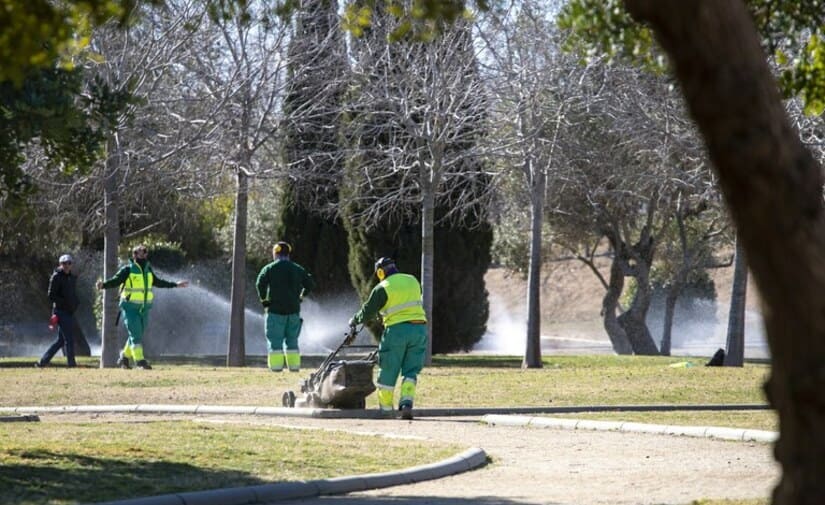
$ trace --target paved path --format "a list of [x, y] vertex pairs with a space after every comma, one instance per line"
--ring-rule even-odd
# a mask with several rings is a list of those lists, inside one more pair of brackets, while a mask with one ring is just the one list
[[363, 504], [388, 505], [436, 504], [441, 505], [477, 504], [484, 505], [516, 504], [595, 505], [688, 504], [697, 498], [766, 498], [779, 476], [779, 470], [772, 457], [772, 445], [767, 443], [723, 441], [703, 438], [635, 433], [499, 426], [489, 426], [478, 422], [478, 418], [420, 419], [410, 422], [395, 420], [311, 419], [276, 419], [266, 420], [275, 424], [416, 436], [483, 448], [493, 462], [480, 469], [432, 481], [344, 495], [300, 500], [304, 504], [333, 503], [337, 505]]
[[[599, 430], [617, 423], [584, 422], [590, 429], [569, 429], [521, 426], [515, 417], [506, 417], [494, 426], [481, 421], [502, 416], [420, 417], [411, 422], [398, 419], [300, 417], [283, 415], [277, 410], [264, 415], [250, 415], [245, 409], [214, 407], [195, 417], [203, 422], [250, 423], [429, 439], [482, 449], [492, 461], [479, 469], [433, 480], [342, 495], [314, 497], [276, 503], [328, 504], [419, 505], [460, 505], [473, 503], [483, 505], [529, 504], [572, 505], [686, 505], [699, 498], [767, 498], [779, 476], [779, 469], [772, 457], [772, 443], [722, 440], [704, 437]], [[192, 502], [214, 505], [236, 505], [243, 495], [206, 492]], [[61, 408], [65, 415], [86, 415], [92, 410], [125, 417], [147, 414], [124, 413], [122, 407], [85, 407], [72, 414]], [[154, 411], [164, 410], [169, 417], [192, 416], [181, 409], [167, 406]], [[735, 431], [741, 436], [742, 430], [713, 429], [724, 437]], [[184, 503], [175, 499], [148, 504]], [[381, 451], [380, 439], [376, 439], [374, 450]], [[48, 412], [54, 409], [21, 409]], [[558, 423], [570, 425], [570, 419]], [[506, 419], [515, 420], [510, 426]]]

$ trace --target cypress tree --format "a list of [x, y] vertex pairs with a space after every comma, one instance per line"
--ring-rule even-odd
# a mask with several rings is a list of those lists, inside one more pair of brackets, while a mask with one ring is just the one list
[[479, 341], [486, 331], [486, 325], [489, 314], [488, 292], [486, 291], [484, 277], [491, 260], [491, 247], [493, 239], [493, 231], [483, 212], [467, 214], [457, 222], [446, 221], [436, 226], [435, 235], [434, 293], [433, 318], [436, 323], [433, 341], [433, 353], [445, 353], [459, 350], [468, 351]]
[[347, 267], [348, 252], [346, 231], [337, 212], [339, 197], [338, 193], [343, 171], [342, 155], [338, 138], [340, 113], [346, 74], [345, 45], [338, 22], [338, 3], [334, 0], [303, 0], [296, 14], [293, 38], [290, 44], [288, 69], [290, 89], [284, 101], [285, 135], [283, 158], [289, 174], [283, 186], [283, 203], [277, 229], [278, 238], [292, 243], [297, 260], [316, 277], [318, 295], [335, 295], [352, 290]]
[[[489, 311], [488, 294], [485, 288], [484, 276], [491, 260], [490, 250], [493, 234], [490, 224], [474, 216], [468, 216], [458, 222], [444, 221], [435, 228], [435, 274], [432, 322], [434, 330], [433, 349], [434, 354], [470, 350], [481, 338], [485, 332]], [[346, 219], [349, 227], [350, 265], [352, 283], [363, 300], [378, 282], [374, 274], [374, 263], [379, 257], [388, 256], [393, 258], [402, 272], [412, 274], [421, 279], [421, 229], [420, 216], [416, 213], [409, 218], [391, 217], [372, 224], [362, 219]], [[378, 326], [370, 326], [376, 334], [381, 330]], [[443, 215], [446, 209], [441, 207], [438, 213]], [[357, 213], [356, 209], [350, 209], [348, 213]]]

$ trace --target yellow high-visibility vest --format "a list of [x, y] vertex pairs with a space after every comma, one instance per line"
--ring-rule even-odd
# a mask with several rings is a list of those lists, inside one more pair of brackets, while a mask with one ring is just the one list
[[141, 304], [150, 304], [153, 300], [153, 293], [152, 289], [154, 278], [151, 268], [145, 271], [135, 262], [131, 262], [129, 278], [125, 281], [121, 295], [121, 300]]
[[421, 287], [417, 279], [413, 276], [408, 274], [396, 273], [383, 280], [380, 284], [383, 288], [387, 296], [387, 301], [380, 311], [384, 326], [389, 326], [408, 321], [426, 321], [426, 315], [423, 307]]

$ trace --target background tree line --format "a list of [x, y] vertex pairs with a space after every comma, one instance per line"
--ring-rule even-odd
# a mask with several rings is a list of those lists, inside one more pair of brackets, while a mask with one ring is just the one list
[[[587, 263], [599, 249], [595, 238], [607, 240], [611, 265], [604, 302], [606, 329], [618, 351], [649, 351], [650, 338], [642, 322], [650, 296], [650, 267], [667, 237], [677, 237], [671, 251], [680, 251], [683, 266], [703, 264], [701, 248], [688, 243], [694, 237], [699, 245], [718, 235], [715, 226], [702, 228], [694, 224], [718, 198], [700, 198], [680, 190], [670, 177], [687, 177], [695, 187], [719, 187], [736, 228], [738, 251], [745, 253], [767, 308], [766, 323], [773, 362], [765, 393], [780, 415], [781, 435], [775, 450], [784, 472], [773, 494], [774, 504], [821, 504], [825, 493], [821, 478], [823, 462], [821, 362], [823, 350], [822, 272], [825, 226], [822, 192], [822, 114], [825, 65], [820, 1], [660, 0], [568, 1], [561, 26], [572, 29], [571, 48], [583, 49], [582, 59], [589, 64], [604, 56], [625, 55], [634, 67], [662, 68], [667, 54], [672, 79], [679, 84], [688, 111], [702, 138], [718, 181], [710, 186], [688, 176], [704, 166], [697, 158], [670, 151], [685, 134], [670, 135], [673, 116], [648, 107], [616, 107], [594, 75], [587, 75], [587, 94], [594, 102], [582, 102], [556, 121], [557, 128], [520, 129], [493, 122], [485, 132], [495, 132], [497, 151], [489, 153], [492, 181], [522, 189], [511, 196], [530, 196], [526, 206], [511, 205], [508, 197], [494, 199], [493, 208], [514, 211], [506, 230], [518, 229], [518, 209], [530, 209], [531, 235], [542, 233], [544, 221], [536, 216], [546, 201], [520, 186], [561, 188], [568, 184], [585, 197], [572, 208], [550, 203], [548, 214], [574, 217], [598, 232], [593, 236], [567, 233], [562, 245]], [[3, 161], [3, 224], [18, 218], [34, 188], [25, 165], [39, 158], [58, 165], [65, 160], [79, 166], [90, 166], [101, 143], [111, 147], [113, 118], [137, 97], [99, 80], [93, 87], [70, 61], [83, 45], [75, 36], [89, 17], [97, 27], [108, 15], [128, 19], [134, 2], [93, 1], [59, 4], [37, 0], [3, 12], [1, 21], [17, 30], [18, 36], [4, 39], [1, 73], [4, 89], [0, 155]], [[441, 20], [455, 21], [465, 9], [463, 1], [412, 0], [409, 5], [390, 4], [398, 22], [390, 31], [391, 40], [438, 38]], [[664, 119], [667, 149], [645, 150], [645, 136], [622, 138], [622, 119], [636, 113], [654, 122]], [[373, 0], [358, 0], [346, 6], [344, 21], [353, 34], [372, 26]], [[211, 19], [252, 19], [245, 2], [216, 1], [209, 9]], [[537, 102], [510, 94], [488, 103], [512, 106], [507, 117], [527, 121]], [[545, 163], [546, 174], [534, 170], [536, 155], [525, 161], [520, 156], [537, 146], [554, 146], [547, 160], [569, 160], [554, 180], [554, 163]], [[563, 126], [583, 125], [566, 156], [554, 149]], [[613, 299], [627, 276], [637, 285], [630, 306], [621, 307]], [[630, 188], [611, 172], [647, 165], [652, 175], [629, 173]], [[384, 147], [402, 128], [381, 129], [378, 147]], [[2, 247], [27, 240], [4, 228]], [[685, 278], [680, 267], [661, 269], [674, 273], [674, 288]], [[434, 168], [435, 149], [415, 168]], [[521, 8], [502, 18], [519, 27]], [[476, 4], [486, 13], [500, 6], [480, 0]], [[545, 250], [531, 241], [531, 262]], [[518, 76], [531, 73], [528, 65], [517, 65]], [[426, 277], [428, 264], [425, 249], [421, 265]], [[627, 194], [628, 206], [611, 197]], [[46, 33], [48, 45], [31, 35]], [[536, 355], [525, 354], [525, 362], [529, 367]], [[542, 100], [552, 100], [554, 95], [545, 89]], [[785, 103], [774, 81], [781, 82]], [[498, 134], [498, 125], [512, 137]], [[618, 219], [616, 212], [635, 217]], [[804, 119], [799, 109], [815, 117]]]
[[[577, 3], [530, 2], [495, 4], [463, 21], [443, 24], [433, 32], [410, 30], [405, 16], [375, 5], [358, 38], [343, 30], [337, 1], [305, 0], [285, 18], [277, 1], [221, 4], [191, 0], [176, 0], [157, 5], [138, 4], [90, 30], [88, 47], [73, 53], [73, 68], [30, 68], [24, 77], [7, 79], [5, 138], [16, 150], [4, 185], [0, 251], [6, 258], [51, 257], [56, 249], [104, 249], [105, 276], [117, 268], [119, 243], [151, 235], [178, 243], [189, 261], [223, 257], [231, 264], [228, 364], [243, 364], [244, 308], [249, 304], [248, 281], [269, 258], [269, 246], [276, 237], [296, 243], [296, 257], [319, 278], [321, 298], [353, 289], [363, 297], [374, 284], [371, 265], [378, 256], [395, 256], [403, 269], [421, 276], [432, 324], [432, 352], [468, 350], [483, 336], [489, 309], [482, 278], [491, 260], [528, 274], [525, 366], [540, 366], [539, 283], [542, 263], [554, 257], [569, 256], [588, 264], [605, 287], [602, 318], [617, 353], [668, 354], [677, 299], [689, 286], [704, 286], [702, 296], [715, 297], [705, 269], [732, 261], [733, 235], [704, 150], [670, 77], [654, 65], [590, 55], [571, 14]], [[803, 115], [804, 101], [790, 100], [787, 107], [821, 155], [822, 118]], [[103, 305], [104, 364], [117, 358], [113, 325], [117, 294], [108, 293]], [[667, 308], [661, 342], [652, 336], [647, 313], [658, 295]], [[23, 115], [35, 105], [52, 119], [44, 130], [38, 116]], [[66, 122], [53, 102], [62, 100], [74, 119]], [[609, 271], [597, 269], [595, 257], [609, 257]]]

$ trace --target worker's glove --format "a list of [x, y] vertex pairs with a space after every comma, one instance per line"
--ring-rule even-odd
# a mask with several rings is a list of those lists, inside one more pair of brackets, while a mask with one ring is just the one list
[[355, 339], [357, 334], [357, 330], [356, 325], [353, 319], [349, 319], [349, 330], [344, 341], [344, 345], [351, 345]]
[[264, 308], [268, 308], [270, 305], [270, 301], [268, 300], [262, 300], [262, 302], [261, 302]]

